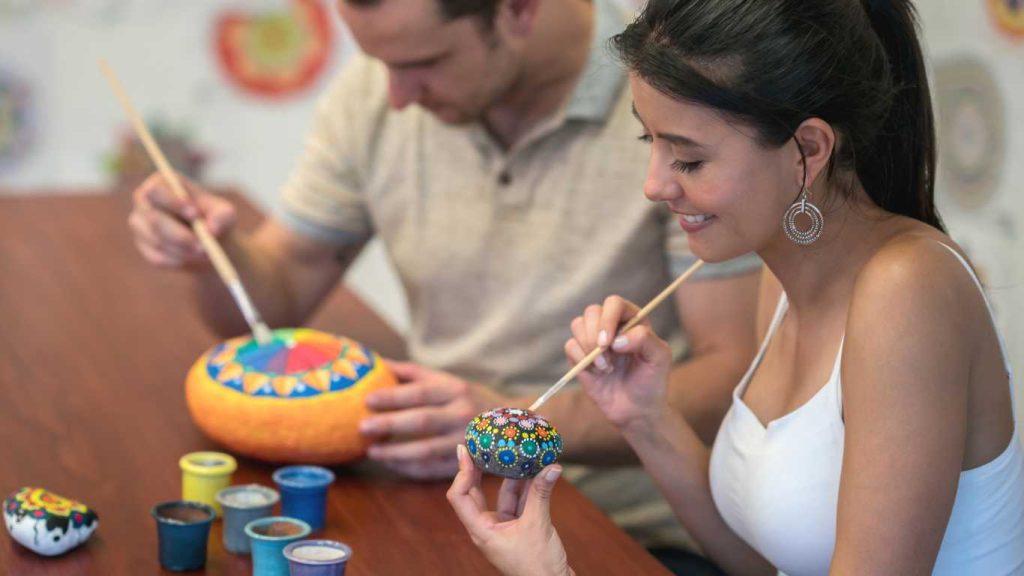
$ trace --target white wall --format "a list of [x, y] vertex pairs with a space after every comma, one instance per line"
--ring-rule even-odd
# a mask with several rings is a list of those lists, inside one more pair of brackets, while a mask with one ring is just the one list
[[[918, 0], [917, 5], [921, 16], [929, 64], [934, 70], [956, 59], [970, 58], [981, 63], [991, 71], [1003, 108], [1002, 112], [1005, 134], [1004, 147], [1000, 161], [1001, 173], [989, 202], [974, 208], [965, 208], [953, 199], [953, 184], [941, 160], [937, 191], [940, 208], [952, 236], [970, 250], [975, 264], [984, 274], [990, 296], [1015, 369], [1021, 376], [1017, 378], [1018, 422], [1024, 422], [1024, 332], [1020, 325], [1024, 317], [1024, 182], [1024, 36], [1016, 39], [996, 29], [984, 1], [936, 0]], [[940, 140], [939, 148], [953, 146], [958, 143]], [[933, 85], [933, 92], [942, 89]]]
[[[282, 10], [288, 0], [247, 0], [240, 2], [197, 0], [93, 0], [78, 3], [54, 0], [23, 2], [0, 0], [0, 70], [26, 79], [32, 88], [34, 143], [21, 163], [0, 168], [0, 192], [13, 193], [39, 187], [103, 187], [111, 180], [101, 168], [103, 156], [117, 147], [118, 134], [129, 127], [124, 115], [97, 67], [97, 59], [106, 59], [119, 75], [137, 108], [146, 119], [158, 118], [192, 132], [197, 146], [209, 152], [207, 182], [239, 186], [264, 208], [272, 206], [279, 188], [300, 152], [318, 91], [352, 51], [352, 44], [330, 9], [336, 39], [333, 59], [317, 84], [299, 95], [275, 102], [249, 95], [230, 84], [221, 72], [212, 47], [216, 16], [227, 7], [238, 6], [253, 12]], [[405, 302], [380, 245], [372, 244], [349, 275], [349, 283], [389, 321], [401, 329], [408, 324]]]
[[[33, 93], [35, 143], [20, 163], [0, 167], [0, 190], [10, 193], [37, 187], [74, 187], [103, 186], [108, 180], [100, 168], [100, 157], [115, 147], [117, 132], [127, 126], [124, 117], [96, 68], [97, 58], [109, 59], [147, 119], [156, 116], [191, 129], [198, 145], [212, 154], [207, 177], [211, 182], [239, 185], [260, 205], [269, 207], [301, 149], [315, 96], [330, 71], [325, 73], [316, 87], [280, 103], [249, 97], [227, 83], [218, 68], [211, 47], [214, 17], [227, 6], [241, 6], [248, 10], [280, 10], [289, 0], [238, 0], [234, 2], [201, 0], [82, 0], [0, 0], [0, 70], [28, 79]], [[1024, 197], [1024, 38], [1015, 42], [995, 31], [982, 0], [918, 0], [931, 66], [965, 54], [983, 61], [993, 72], [1005, 106], [1006, 138], [1002, 176], [992, 202], [968, 211], [950, 200], [949, 188], [940, 173], [939, 199], [953, 236], [969, 247], [976, 262], [984, 270], [1014, 364], [1024, 372], [1024, 332], [1018, 326], [1024, 318]], [[349, 276], [351, 284], [392, 323], [403, 330], [409, 321], [404, 299], [380, 247], [373, 245]], [[352, 44], [338, 26], [332, 70], [337, 68], [352, 51]], [[1018, 383], [1018, 402], [1024, 409], [1024, 383]]]

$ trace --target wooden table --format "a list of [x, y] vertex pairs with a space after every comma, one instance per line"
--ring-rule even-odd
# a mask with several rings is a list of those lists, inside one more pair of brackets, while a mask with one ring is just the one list
[[[100, 528], [84, 547], [52, 560], [37, 556], [4, 535], [0, 537], [0, 574], [15, 576], [54, 575], [138, 575], [159, 573], [155, 527], [148, 511], [159, 501], [181, 498], [179, 456], [191, 451], [218, 448], [193, 426], [184, 401], [183, 382], [187, 368], [216, 340], [194, 313], [183, 276], [149, 267], [135, 252], [125, 223], [129, 202], [122, 194], [0, 198], [0, 490], [3, 496], [26, 484], [44, 487], [92, 506], [100, 515]], [[495, 572], [473, 545], [444, 498], [448, 483], [418, 483], [343, 466], [329, 494], [328, 527], [322, 536], [348, 542], [354, 551], [347, 574], [483, 574]], [[665, 574], [660, 565], [571, 486], [562, 481], [553, 496], [553, 516], [574, 567], [581, 574]], [[341, 294], [322, 310], [313, 325], [338, 327], [345, 318], [346, 333], [382, 350], [398, 354], [393, 332], [372, 326], [363, 330], [352, 324], [350, 313], [364, 308], [359, 301]], [[250, 560], [223, 551], [219, 521], [210, 534], [207, 574], [250, 574]], [[272, 465], [242, 459], [233, 482], [271, 484]]]

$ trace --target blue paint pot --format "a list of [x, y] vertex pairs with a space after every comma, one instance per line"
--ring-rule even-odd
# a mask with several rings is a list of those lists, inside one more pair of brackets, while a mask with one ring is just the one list
[[319, 466], [288, 466], [276, 470], [272, 476], [281, 494], [282, 515], [303, 520], [309, 524], [313, 530], [323, 529], [325, 522], [327, 489], [335, 480], [334, 472]]
[[293, 518], [281, 516], [273, 516], [250, 521], [245, 527], [245, 533], [249, 536], [253, 570], [253, 576], [289, 576], [289, 570], [288, 561], [283, 554], [284, 548], [289, 544], [306, 538], [311, 533], [311, 528], [306, 522]]
[[161, 503], [152, 508], [151, 514], [157, 523], [159, 562], [164, 569], [172, 571], [185, 571], [203, 568], [206, 562], [208, 537], [211, 524], [216, 515], [212, 507], [202, 503], [178, 500]]

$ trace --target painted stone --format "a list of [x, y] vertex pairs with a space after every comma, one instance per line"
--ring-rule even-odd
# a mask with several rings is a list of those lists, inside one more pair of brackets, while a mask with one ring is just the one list
[[[9, 169], [17, 169], [32, 147], [37, 135], [37, 128], [34, 120], [38, 98], [32, 86], [24, 78], [0, 68], [0, 175]], [[0, 19], [2, 19], [3, 4], [0, 0]]]
[[201, 357], [193, 366], [186, 380], [186, 399], [193, 421], [209, 436], [234, 453], [272, 462], [314, 464], [341, 464], [362, 458], [370, 442], [358, 429], [359, 422], [369, 414], [364, 397], [374, 390], [397, 385], [396, 378], [379, 355], [354, 340], [304, 328], [300, 329], [275, 329], [271, 343], [259, 345], [249, 337], [236, 338], [217, 345]]
[[562, 439], [556, 429], [542, 417], [528, 410], [513, 408], [499, 408], [479, 414], [468, 424], [465, 435], [466, 446], [476, 465], [484, 471], [503, 477], [516, 479], [533, 477], [544, 467], [555, 462], [562, 450]]
[[65, 498], [47, 490], [35, 487], [23, 487], [7, 497], [4, 502], [4, 517], [6, 526], [13, 539], [36, 553], [47, 556], [57, 556], [87, 541], [98, 527], [98, 517], [96, 513], [80, 502]]

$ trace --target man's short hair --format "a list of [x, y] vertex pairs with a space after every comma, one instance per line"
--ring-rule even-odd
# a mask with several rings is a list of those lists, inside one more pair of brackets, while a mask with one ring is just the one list
[[[435, 0], [439, 6], [443, 19], [450, 20], [467, 16], [478, 17], [485, 23], [489, 25], [493, 22], [500, 0]], [[380, 4], [382, 0], [344, 0], [349, 4], [360, 7], [370, 7]]]

